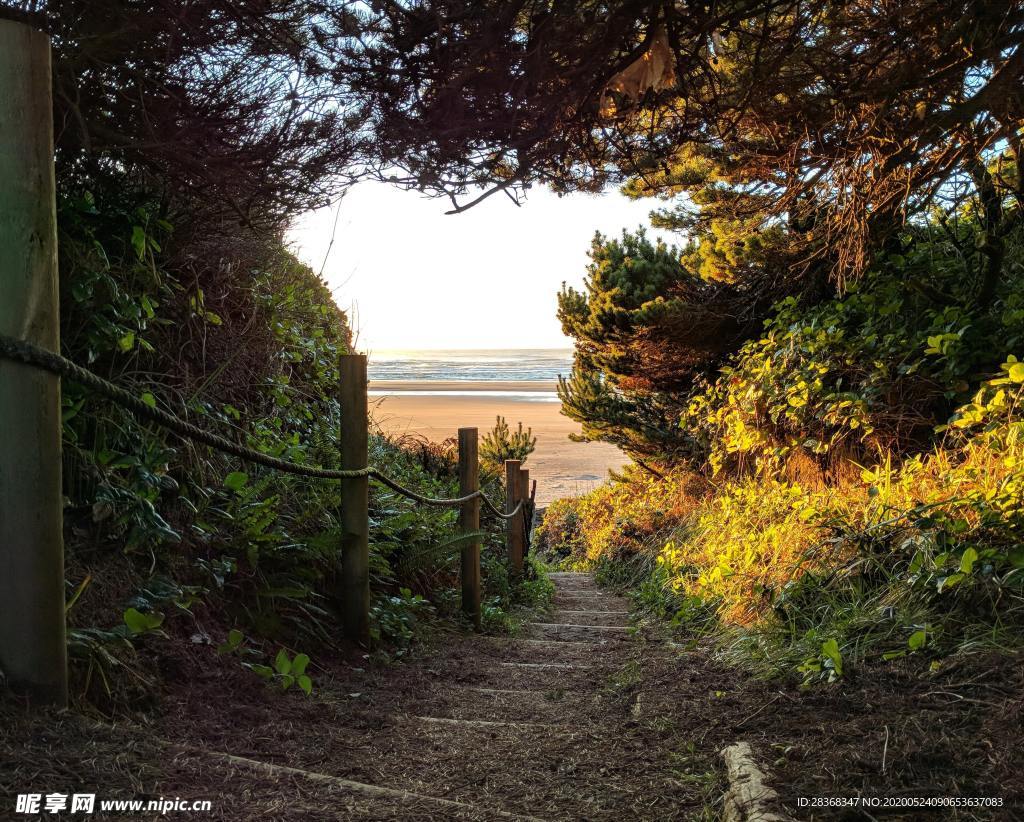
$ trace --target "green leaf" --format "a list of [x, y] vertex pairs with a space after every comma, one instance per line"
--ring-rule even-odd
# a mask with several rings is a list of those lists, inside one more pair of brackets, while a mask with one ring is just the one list
[[962, 573], [967, 574], [971, 573], [975, 562], [978, 558], [978, 552], [973, 547], [969, 547], [962, 554], [959, 568]]
[[842, 675], [843, 671], [842, 663], [842, 659], [838, 643], [835, 639], [830, 639], [822, 643], [821, 647], [822, 655], [832, 662], [833, 668], [838, 675]]
[[917, 650], [923, 647], [926, 642], [926, 632], [923, 630], [917, 630], [908, 638], [908, 647], [912, 650]]
[[908, 573], [912, 575], [918, 573], [922, 568], [924, 564], [924, 557], [922, 552], [918, 551], [914, 553], [908, 567]]
[[283, 649], [281, 649], [275, 659], [274, 666], [278, 673], [282, 675], [286, 675], [290, 673], [292, 668], [292, 664], [287, 652]]
[[307, 666], [310, 661], [308, 655], [301, 653], [296, 655], [291, 664], [293, 673], [298, 676], [304, 674]]
[[164, 617], [162, 614], [144, 614], [133, 607], [126, 610], [123, 615], [123, 619], [124, 623], [133, 634], [140, 634], [157, 628], [163, 623]]
[[1008, 560], [1014, 568], [1020, 569], [1024, 569], [1024, 545], [1019, 545], [1008, 552]]
[[1017, 383], [1024, 383], [1024, 363], [1017, 362], [1011, 365], [1008, 371], [1008, 375], [1011, 380]]
[[273, 676], [274, 672], [269, 666], [258, 664], [251, 664], [248, 666], [251, 670], [264, 679], [268, 679]]
[[300, 675], [297, 681], [300, 688], [305, 694], [309, 695], [312, 690], [312, 682], [309, 676], [305, 675]]
[[145, 254], [146, 246], [146, 236], [145, 231], [142, 226], [136, 225], [132, 227], [131, 244], [139, 260], [142, 260]]
[[62, 404], [62, 422], [66, 423], [75, 417], [80, 411], [84, 403], [82, 400], [72, 403], [64, 396]]
[[231, 472], [225, 477], [224, 484], [227, 488], [237, 493], [241, 491], [241, 489], [245, 487], [248, 482], [249, 478], [247, 474], [243, 472]]
[[127, 353], [133, 349], [135, 342], [135, 332], [129, 331], [118, 339], [118, 346], [121, 351]]
[[155, 398], [153, 394], [149, 392], [146, 392], [141, 395], [141, 401], [151, 408], [156, 408], [157, 403]]

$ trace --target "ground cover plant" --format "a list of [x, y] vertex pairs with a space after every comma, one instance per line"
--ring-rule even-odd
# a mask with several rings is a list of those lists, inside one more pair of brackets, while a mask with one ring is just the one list
[[[798, 674], [808, 681], [833, 680], [862, 662], [915, 658], [924, 670], [948, 654], [1020, 648], [1024, 562], [1021, 547], [1024, 369], [1012, 352], [993, 357], [999, 343], [1020, 341], [1019, 318], [1014, 291], [980, 318], [954, 306], [922, 312], [914, 299], [901, 300], [892, 279], [880, 275], [832, 301], [798, 310], [793, 300], [780, 302], [762, 337], [743, 345], [714, 379], [697, 383], [679, 416], [680, 437], [689, 440], [692, 457], [654, 473], [637, 467], [586, 496], [550, 506], [540, 537], [569, 564], [596, 565], [607, 579], [633, 585], [642, 604], [688, 630], [722, 630], [733, 653], [775, 674]], [[893, 397], [915, 397], [914, 406], [897, 406]], [[970, 380], [984, 358], [983, 379]], [[882, 303], [887, 311], [864, 312]]]

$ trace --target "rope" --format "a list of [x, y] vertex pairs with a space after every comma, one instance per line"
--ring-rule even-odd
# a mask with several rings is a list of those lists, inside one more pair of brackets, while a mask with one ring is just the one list
[[522, 499], [511, 512], [506, 513], [501, 511], [479, 490], [463, 497], [446, 499], [432, 498], [424, 496], [398, 483], [380, 472], [374, 468], [370, 468], [370, 477], [401, 494], [417, 502], [428, 505], [439, 506], [458, 506], [477, 498], [480, 498], [486, 507], [497, 516], [507, 520], [517, 515], [524, 508]]
[[0, 356], [27, 365], [39, 368], [77, 383], [104, 396], [138, 416], [156, 423], [188, 439], [194, 440], [252, 463], [283, 471], [317, 478], [332, 479], [365, 477], [370, 475], [371, 469], [346, 470], [330, 469], [290, 462], [235, 443], [223, 437], [200, 428], [176, 416], [150, 405], [130, 392], [115, 385], [59, 355], [29, 343], [0, 335]]
[[493, 505], [493, 504], [486, 496], [482, 496], [484, 504], [497, 516], [503, 519], [510, 520], [521, 512], [524, 512], [524, 507], [522, 499], [519, 502], [511, 512], [506, 513], [501, 511]]
[[199, 442], [248, 462], [288, 473], [323, 479], [347, 479], [364, 477], [374, 480], [419, 503], [435, 506], [458, 506], [479, 497], [490, 511], [504, 519], [511, 519], [524, 509], [522, 500], [511, 512], [503, 513], [479, 490], [467, 496], [447, 499], [427, 497], [401, 485], [372, 466], [359, 469], [331, 469], [289, 461], [240, 445], [151, 405], [132, 393], [104, 379], [58, 354], [46, 350], [29, 342], [0, 335], [0, 358], [37, 368], [73, 381], [109, 399], [138, 417], [148, 420], [174, 432], [184, 438]]

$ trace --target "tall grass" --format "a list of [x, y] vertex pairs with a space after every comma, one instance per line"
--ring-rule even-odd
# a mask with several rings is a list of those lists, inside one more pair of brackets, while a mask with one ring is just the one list
[[1024, 422], [1018, 421], [1024, 374], [1011, 357], [1000, 376], [983, 384], [973, 401], [956, 411], [942, 446], [894, 466], [887, 460], [859, 469], [860, 479], [832, 487], [812, 487], [777, 477], [734, 478], [713, 489], [682, 468], [662, 479], [632, 471], [580, 499], [559, 501], [550, 509], [540, 532], [548, 549], [567, 563], [594, 567], [602, 580], [630, 589], [641, 606], [687, 630], [717, 630], [728, 653], [768, 672], [798, 671], [806, 680], [835, 679], [869, 658], [887, 661], [915, 656], [928, 663], [948, 654], [1019, 646], [1024, 635]]

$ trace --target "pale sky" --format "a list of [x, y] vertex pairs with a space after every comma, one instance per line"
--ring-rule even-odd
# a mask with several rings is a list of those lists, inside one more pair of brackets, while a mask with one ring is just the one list
[[[462, 214], [445, 216], [449, 203], [379, 183], [360, 183], [345, 197], [340, 206], [306, 214], [289, 234], [299, 256], [325, 277], [339, 306], [348, 312], [361, 350], [484, 348], [569, 348], [572, 342], [562, 335], [556, 316], [556, 295], [563, 280], [578, 287], [583, 281], [590, 242], [595, 230], [613, 236], [648, 224], [648, 213], [660, 204], [656, 200], [631, 201], [614, 191], [603, 195], [572, 195], [559, 198], [546, 189], [533, 189], [521, 208], [499, 193]], [[338, 218], [333, 247], [328, 251], [336, 213]]]

